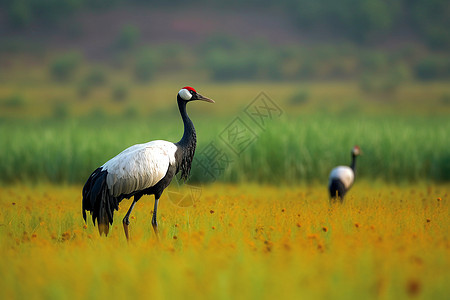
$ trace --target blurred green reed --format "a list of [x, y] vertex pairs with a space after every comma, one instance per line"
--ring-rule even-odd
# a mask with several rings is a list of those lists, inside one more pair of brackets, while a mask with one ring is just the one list
[[[312, 115], [295, 117], [285, 115], [268, 123], [264, 131], [248, 123], [258, 137], [238, 155], [229, 149], [219, 136], [234, 118], [222, 117], [193, 118], [197, 129], [198, 143], [196, 158], [201, 160], [205, 150], [212, 142], [221, 154], [228, 158], [229, 164], [220, 164], [217, 158], [201, 165], [195, 160], [192, 167], [191, 182], [211, 181], [236, 182], [246, 181], [270, 183], [326, 182], [328, 173], [336, 165], [349, 164], [351, 147], [358, 143], [364, 154], [358, 159], [357, 176], [361, 178], [400, 182], [431, 181], [450, 181], [450, 121], [444, 116], [417, 117], [326, 115], [317, 113]], [[83, 183], [93, 170], [129, 146], [157, 139], [162, 139], [177, 142], [182, 134], [182, 124], [178, 116], [171, 116], [126, 118], [72, 119], [37, 121], [0, 121], [0, 182], [7, 183], [22, 181], [31, 182]], [[203, 167], [212, 170], [217, 162], [223, 169], [212, 177]]]

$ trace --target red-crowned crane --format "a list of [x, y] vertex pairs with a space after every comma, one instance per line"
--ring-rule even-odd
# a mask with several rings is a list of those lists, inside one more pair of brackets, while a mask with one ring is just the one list
[[194, 126], [187, 113], [186, 106], [189, 101], [199, 100], [214, 103], [214, 101], [197, 93], [193, 87], [184, 87], [177, 93], [177, 102], [184, 126], [184, 133], [180, 141], [176, 143], [160, 140], [139, 144], [129, 147], [97, 169], [91, 174], [83, 188], [82, 213], [86, 223], [86, 211], [90, 211], [94, 225], [97, 220], [100, 235], [109, 233], [109, 225], [113, 223], [114, 210], [118, 210], [118, 205], [123, 199], [134, 197], [131, 206], [123, 219], [123, 226], [126, 238], [129, 239], [128, 228], [130, 214], [136, 203], [143, 195], [155, 195], [155, 200], [152, 221], [152, 226], [156, 235], [158, 235], [156, 215], [158, 203], [161, 195], [177, 173], [181, 170], [181, 178], [186, 180], [189, 175], [196, 146], [196, 134]]
[[354, 146], [351, 152], [352, 160], [350, 167], [346, 166], [340, 166], [336, 167], [330, 172], [329, 179], [329, 185], [328, 185], [330, 196], [331, 202], [333, 202], [338, 198], [342, 204], [345, 195], [352, 185], [354, 181], [355, 177], [356, 157], [360, 154], [360, 150], [359, 146]]

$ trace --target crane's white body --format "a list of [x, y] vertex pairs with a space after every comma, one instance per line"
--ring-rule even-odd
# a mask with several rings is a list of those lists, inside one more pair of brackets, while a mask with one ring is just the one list
[[350, 188], [354, 181], [354, 173], [352, 169], [350, 167], [346, 166], [339, 166], [331, 170], [329, 177], [329, 185], [333, 179], [339, 179], [344, 185], [346, 189]]
[[106, 181], [110, 195], [116, 197], [122, 194], [129, 194], [135, 191], [139, 191], [153, 186], [159, 182], [166, 174], [170, 165], [175, 164], [175, 153], [178, 147], [173, 143], [161, 140], [157, 140], [146, 143], [134, 145], [126, 149], [116, 156], [105, 163], [101, 168], [107, 171], [107, 176]]

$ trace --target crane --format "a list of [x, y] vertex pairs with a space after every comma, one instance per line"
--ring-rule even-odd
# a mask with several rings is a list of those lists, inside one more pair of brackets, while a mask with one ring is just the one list
[[196, 134], [194, 126], [187, 113], [186, 106], [188, 102], [199, 100], [214, 103], [214, 101], [197, 93], [193, 87], [185, 86], [177, 93], [177, 103], [184, 127], [184, 133], [179, 142], [175, 143], [162, 140], [157, 140], [141, 144], [134, 145], [126, 149], [95, 170], [89, 177], [82, 190], [82, 211], [83, 217], [86, 223], [86, 211], [90, 212], [94, 226], [97, 220], [99, 233], [107, 236], [109, 232], [109, 225], [113, 223], [114, 210], [118, 210], [119, 203], [124, 199], [133, 197], [133, 201], [122, 222], [126, 238], [129, 241], [128, 227], [130, 223], [129, 217], [137, 201], [144, 195], [154, 195], [155, 199], [152, 220], [152, 225], [154, 232], [158, 237], [158, 226], [156, 218], [157, 214], [158, 202], [164, 190], [170, 183], [176, 174], [181, 171], [181, 178], [186, 180], [189, 175], [196, 147]]
[[335, 202], [336, 199], [339, 199], [341, 203], [343, 203], [344, 197], [353, 184], [355, 179], [356, 157], [361, 153], [359, 146], [355, 145], [352, 149], [351, 154], [352, 160], [350, 166], [340, 166], [336, 167], [330, 171], [328, 189], [329, 187], [330, 198], [331, 202]]

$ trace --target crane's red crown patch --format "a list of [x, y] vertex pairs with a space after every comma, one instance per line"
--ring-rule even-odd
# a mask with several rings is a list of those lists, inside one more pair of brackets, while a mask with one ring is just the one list
[[195, 89], [189, 86], [185, 86], [187, 87], [183, 87], [183, 89], [188, 89], [186, 90], [192, 91], [196, 93]]

